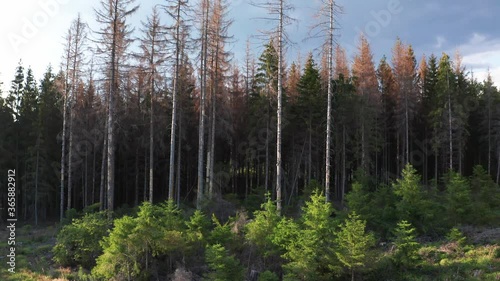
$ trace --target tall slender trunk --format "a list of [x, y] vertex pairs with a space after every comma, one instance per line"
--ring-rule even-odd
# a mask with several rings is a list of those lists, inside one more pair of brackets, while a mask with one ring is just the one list
[[212, 88], [211, 97], [210, 121], [209, 136], [209, 141], [207, 151], [207, 173], [208, 193], [208, 197], [211, 199], [213, 195], [214, 189], [213, 191], [214, 177], [214, 165], [215, 159], [214, 161], [215, 155], [214, 156], [215, 148], [215, 120], [216, 116], [215, 112], [216, 108], [216, 87], [215, 85], [213, 90]]
[[497, 166], [497, 170], [496, 181], [497, 185], [499, 184], [500, 176], [500, 148], [498, 154]]
[[148, 185], [148, 163], [147, 150], [145, 147], [144, 152], [144, 172], [143, 191], [143, 202], [146, 202], [148, 199], [148, 189], [147, 191]]
[[209, 197], [212, 198], [214, 191], [214, 175], [215, 153], [215, 142], [216, 108], [216, 103], [219, 79], [218, 80], [219, 70], [219, 38], [217, 32], [216, 38], [217, 42], [216, 44], [215, 57], [215, 61], [214, 86], [213, 84], [214, 89], [212, 93], [213, 94], [212, 99], [211, 121], [210, 140], [210, 148], [209, 146], [211, 156], [209, 166]]
[[180, 40], [180, 21], [181, 1], [179, 0], [177, 3], [176, 18], [176, 25], [175, 60], [174, 78], [173, 87], [173, 97], [172, 104], [173, 102], [172, 115], [171, 133], [170, 148], [169, 176], [168, 199], [174, 201], [174, 174], [175, 152], [175, 137], [177, 118], [177, 103], [179, 71]]
[[176, 192], [177, 206], [180, 206], [180, 199], [181, 179], [181, 164], [182, 148], [181, 144], [182, 140], [182, 123], [181, 112], [179, 112], [179, 122], [178, 143], [178, 148], [177, 167], [176, 188]]
[[451, 92], [449, 89], [449, 79], [448, 82], [448, 115], [449, 135], [449, 169], [450, 171], [453, 170], [453, 152], [452, 125], [452, 119], [451, 100]]
[[[67, 108], [67, 92], [65, 89], [65, 93], [63, 97], [63, 127], [62, 138], [61, 161], [60, 184], [60, 222], [62, 222], [64, 215], [64, 202], [65, 194], [64, 189], [65, 169], [66, 163], [65, 158], [66, 154], [65, 149], [66, 151], [66, 130]], [[16, 160], [17, 158], [17, 148], [16, 150]]]
[[342, 181], [341, 188], [342, 188], [341, 192], [341, 196], [340, 197], [342, 203], [343, 201], [345, 192], [346, 178], [346, 132], [345, 123], [343, 126], [342, 132], [343, 130], [343, 139], [342, 144], [343, 142], [342, 155]]
[[276, 166], [276, 196], [277, 212], [281, 215], [282, 205], [282, 157], [281, 153], [282, 145], [282, 99], [283, 91], [282, 87], [283, 55], [282, 45], [283, 43], [283, 19], [284, 13], [283, 8], [283, 0], [280, 1], [279, 15], [278, 38], [278, 91], [277, 126], [277, 140], [276, 157], [277, 161]]
[[109, 94], [108, 123], [108, 165], [107, 188], [108, 204], [107, 208], [110, 212], [109, 217], [114, 210], [115, 182], [115, 133], [114, 135], [115, 121], [114, 117], [115, 111], [115, 97], [117, 90], [118, 84], [116, 71], [118, 67], [116, 56], [118, 28], [118, 5], [114, 5], [114, 12], [112, 42], [110, 68], [111, 66], [111, 77]]
[[492, 152], [491, 145], [491, 94], [490, 89], [487, 89], [488, 108], [488, 174], [492, 175], [491, 174], [491, 150]]
[[[153, 201], [154, 183], [154, 85], [153, 78], [151, 78], [150, 92], [151, 98], [150, 121], [150, 126], [149, 145], [150, 143], [149, 152], [149, 201], [152, 205]], [[154, 73], [151, 75], [154, 76]]]
[[[101, 211], [103, 211], [106, 207], [105, 200], [104, 202], [104, 197], [105, 191], [104, 193], [105, 185], [105, 176], [106, 176], [105, 172], [107, 160], [107, 155], [106, 151], [107, 147], [107, 137], [104, 137], [103, 140], [102, 158], [101, 167], [101, 178], [99, 194], [100, 210]], [[108, 124], [106, 119], [105, 123], [104, 132], [106, 136], [107, 134], [108, 128]]]
[[139, 145], [136, 149], [135, 162], [135, 190], [134, 194], [135, 198], [134, 199], [134, 206], [138, 206], [139, 204], [139, 177], [140, 173], [139, 166]]
[[38, 136], [37, 143], [37, 152], [36, 159], [35, 178], [35, 193], [34, 204], [35, 222], [35, 226], [38, 226], [38, 198], [39, 172], [39, 160], [40, 156], [39, 154], [40, 146], [39, 148], [40, 142], [40, 136]]
[[333, 70], [333, 46], [334, 40], [333, 36], [334, 28], [334, 13], [335, 1], [330, 0], [329, 5], [329, 23], [328, 46], [328, 79], [327, 86], [328, 84], [327, 109], [326, 148], [325, 149], [325, 194], [327, 202], [331, 201], [330, 186], [331, 160], [330, 152], [331, 150], [331, 129], [333, 121], [331, 112], [332, 110], [333, 84], [332, 86]]
[[85, 148], [85, 160], [84, 179], [84, 207], [87, 207], [88, 205], [88, 156], [87, 145]]
[[70, 103], [70, 107], [69, 134], [69, 142], [68, 163], [68, 184], [67, 205], [67, 210], [71, 209], [72, 205], [72, 166], [73, 160], [72, 162], [73, 146], [73, 121], [74, 115], [71, 103], [72, 103], [73, 96], [74, 92], [72, 91], [73, 93], [71, 94]]
[[201, 208], [201, 204], [204, 196], [204, 183], [203, 172], [204, 154], [203, 156], [204, 148], [204, 137], [205, 107], [207, 69], [206, 66], [207, 61], [208, 27], [209, 0], [204, 0], [204, 4], [202, 34], [202, 47], [201, 70], [201, 92], [199, 126], [199, 135], [198, 158], [198, 185], [196, 206], [198, 210]]
[[94, 204], [95, 202], [95, 193], [96, 175], [96, 157], [97, 151], [95, 145], [93, 147], [93, 155], [92, 162], [93, 160], [92, 167], [92, 181], [91, 200], [91, 204]]
[[267, 98], [268, 96], [267, 103], [267, 107], [266, 124], [266, 128], [265, 149], [265, 188], [266, 194], [269, 190], [269, 165], [270, 161], [269, 156], [269, 140], [270, 128], [269, 130], [270, 124], [270, 91], [269, 89], [270, 85], [268, 85], [267, 88]]

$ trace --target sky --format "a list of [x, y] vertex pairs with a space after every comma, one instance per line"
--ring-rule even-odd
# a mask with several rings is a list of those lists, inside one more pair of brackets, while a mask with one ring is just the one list
[[[489, 70], [496, 85], [500, 86], [500, 1], [496, 0], [418, 0], [337, 0], [338, 4], [343, 7], [343, 12], [337, 17], [337, 42], [347, 50], [348, 58], [352, 63], [361, 31], [366, 35], [371, 45], [375, 64], [385, 55], [390, 58], [393, 45], [398, 37], [405, 43], [413, 45], [418, 62], [424, 53], [427, 57], [433, 53], [439, 58], [444, 51], [453, 58], [456, 51], [460, 52], [467, 71], [479, 80], [484, 80]], [[94, 8], [100, 8], [99, 0], [25, 0], [21, 1], [0, 1], [0, 33], [2, 37], [0, 44], [0, 79], [4, 93], [9, 89], [20, 59], [25, 68], [31, 67], [36, 78], [40, 79], [50, 64], [54, 70], [59, 70], [64, 46], [64, 37], [71, 23], [80, 13], [83, 20], [87, 22], [92, 30], [98, 30], [99, 26], [95, 22]], [[251, 47], [255, 56], [259, 56], [262, 51], [263, 42], [256, 36], [259, 31], [271, 28], [273, 23], [258, 18], [263, 16], [264, 11], [250, 4], [250, 0], [230, 0], [230, 16], [234, 21], [229, 31], [235, 41], [230, 47], [236, 62], [243, 62], [247, 38], [252, 42]], [[303, 40], [316, 20], [314, 16], [320, 6], [320, 0], [288, 0], [295, 8], [290, 15], [297, 20], [286, 28], [291, 40], [287, 50], [287, 61], [297, 60], [299, 52], [303, 58], [307, 53], [316, 49], [321, 43], [320, 39]], [[164, 0], [135, 1], [140, 4], [140, 10], [130, 18], [130, 24], [138, 32], [142, 23], [151, 12], [153, 5], [167, 2]]]

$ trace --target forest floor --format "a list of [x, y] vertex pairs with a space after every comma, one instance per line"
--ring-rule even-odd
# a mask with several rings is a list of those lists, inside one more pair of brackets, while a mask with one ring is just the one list
[[[471, 244], [464, 246], [460, 246], [456, 243], [434, 242], [423, 243], [419, 253], [421, 260], [418, 272], [412, 271], [410, 280], [500, 280], [500, 228], [490, 228], [480, 229], [471, 227], [462, 229]], [[0, 231], [0, 245], [3, 250], [0, 254], [0, 281], [45, 281], [54, 280], [58, 281], [75, 280], [91, 280], [87, 271], [76, 268], [64, 268], [56, 265], [52, 259], [53, 255], [51, 251], [55, 244], [58, 228], [56, 222], [41, 224], [37, 228], [27, 224], [16, 229], [16, 262], [15, 273], [8, 272], [7, 255], [9, 247], [7, 243], [8, 233], [4, 226]], [[390, 247], [377, 248], [377, 256], [381, 257], [390, 253]]]
[[5, 281], [35, 281], [62, 280], [77, 280], [75, 274], [71, 268], [63, 268], [56, 265], [53, 261], [52, 249], [55, 245], [58, 228], [56, 222], [49, 222], [41, 224], [37, 227], [27, 224], [23, 226], [17, 226], [16, 233], [16, 243], [15, 247], [16, 251], [15, 270], [15, 274], [8, 271], [9, 266], [7, 258], [8, 250], [11, 246], [7, 244], [8, 233], [4, 227], [0, 230], [0, 245], [3, 250], [0, 256], [1, 269], [0, 270], [0, 280]]

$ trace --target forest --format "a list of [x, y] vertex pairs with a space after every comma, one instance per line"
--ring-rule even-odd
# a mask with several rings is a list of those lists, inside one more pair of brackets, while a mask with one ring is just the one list
[[[60, 68], [49, 66], [41, 78], [20, 60], [8, 92], [0, 94], [0, 167], [3, 174], [14, 169], [18, 243], [15, 274], [2, 267], [0, 275], [3, 280], [500, 280], [500, 92], [490, 75], [482, 82], [462, 62], [461, 53], [416, 55], [411, 44], [395, 37], [394, 45], [380, 61], [375, 62], [368, 38], [360, 33], [356, 55], [351, 60], [337, 40], [337, 17], [342, 14], [341, 2], [322, 0], [315, 28], [325, 42], [316, 50], [301, 50], [305, 57], [290, 58], [286, 54], [292, 1], [268, 0], [257, 3], [274, 27], [258, 36], [264, 51], [257, 53], [248, 41], [243, 63], [236, 63], [231, 48], [234, 38], [229, 32], [232, 21], [228, 0], [171, 0], [155, 7], [140, 26], [131, 26], [127, 20], [138, 8], [139, 0], [103, 0], [94, 13], [99, 30], [91, 30], [78, 14], [67, 30]], [[9, 176], [0, 177], [3, 226], [7, 219], [7, 204]], [[7, 233], [2, 226], [0, 245], [7, 249]]]

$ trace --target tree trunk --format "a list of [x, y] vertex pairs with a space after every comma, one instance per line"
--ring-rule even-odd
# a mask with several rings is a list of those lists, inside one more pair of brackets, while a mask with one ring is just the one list
[[94, 204], [95, 202], [95, 193], [96, 175], [96, 155], [97, 151], [95, 146], [94, 144], [93, 148], [92, 169], [92, 181], [91, 200], [91, 204]]
[[331, 129], [333, 121], [332, 118], [332, 109], [333, 87], [332, 83], [333, 73], [333, 39], [334, 25], [334, 13], [335, 1], [331, 0], [329, 3], [329, 17], [328, 52], [328, 85], [327, 108], [327, 120], [326, 137], [325, 160], [325, 194], [327, 202], [331, 201], [330, 186], [331, 158], [330, 154], [331, 148]]
[[[67, 92], [65, 89], [65, 93], [63, 97], [63, 124], [62, 141], [61, 158], [61, 162], [60, 185], [60, 222], [62, 222], [64, 215], [64, 202], [65, 194], [64, 189], [65, 169], [66, 163], [65, 158], [66, 154], [65, 149], [66, 151], [66, 130], [67, 108]], [[17, 156], [16, 157], [16, 163], [17, 161]], [[17, 155], [17, 151], [16, 150], [16, 155]]]
[[267, 105], [266, 128], [265, 149], [265, 188], [266, 194], [269, 190], [269, 165], [270, 161], [269, 156], [269, 138], [270, 128], [269, 130], [270, 122], [270, 93], [269, 88], [270, 86], [268, 84], [267, 93], [267, 98], [268, 96]]
[[448, 82], [448, 111], [449, 139], [449, 170], [452, 171], [453, 169], [453, 151], [452, 132], [452, 120], [451, 101], [451, 92], [449, 89], [449, 79]]
[[180, 200], [181, 180], [181, 164], [182, 148], [181, 144], [182, 140], [182, 123], [181, 112], [179, 112], [179, 122], [178, 143], [178, 148], [177, 167], [176, 188], [176, 192], [177, 206], [180, 206]]
[[[149, 150], [149, 201], [152, 205], [153, 203], [154, 180], [154, 84], [153, 79], [151, 79], [150, 92], [151, 98], [150, 121], [150, 132], [149, 141], [150, 145]], [[151, 75], [154, 76], [154, 73]]]
[[282, 47], [283, 41], [283, 18], [284, 14], [283, 7], [283, 0], [280, 1], [279, 14], [278, 39], [278, 91], [277, 126], [277, 140], [276, 157], [277, 161], [276, 166], [276, 190], [277, 212], [281, 215], [282, 205], [282, 157], [281, 153], [282, 137], [282, 97], [283, 93], [282, 89], [283, 53]]
[[169, 178], [168, 195], [168, 199], [174, 201], [174, 174], [175, 152], [175, 137], [177, 118], [177, 99], [178, 91], [179, 65], [180, 43], [180, 19], [181, 1], [179, 0], [177, 3], [176, 18], [176, 27], [175, 60], [173, 91], [172, 123], [171, 128], [170, 158], [169, 167]]
[[[107, 156], [106, 152], [107, 148], [107, 137], [104, 137], [103, 140], [102, 158], [101, 167], [101, 178], [99, 196], [100, 207], [100, 211], [103, 211], [106, 207], [105, 200], [104, 202], [104, 197], [105, 191], [104, 193], [105, 185], [105, 172], [107, 160]], [[106, 119], [105, 124], [104, 132], [106, 136], [107, 134], [108, 128], [107, 121]]]
[[207, 68], [206, 65], [207, 61], [208, 27], [208, 20], [209, 4], [208, 0], [204, 0], [203, 23], [202, 31], [201, 74], [201, 87], [199, 129], [198, 164], [198, 185], [196, 206], [199, 210], [201, 207], [201, 203], [203, 199], [204, 195], [204, 187], [203, 166], [204, 158], [203, 154], [204, 150], [204, 137], [205, 107], [206, 85]]
[[35, 222], [35, 226], [38, 226], [38, 182], [39, 184], [38, 178], [39, 172], [38, 174], [39, 168], [39, 151], [40, 147], [39, 146], [40, 136], [38, 136], [37, 143], [37, 154], [36, 159], [35, 178], [35, 197], [34, 204]]
[[139, 204], [139, 176], [140, 172], [139, 167], [139, 145], [136, 149], [135, 164], [135, 189], [134, 196], [135, 194], [134, 202], [134, 206], [138, 206]]
[[112, 24], [112, 33], [110, 65], [109, 64], [111, 74], [109, 96], [108, 123], [108, 132], [107, 136], [108, 140], [107, 146], [107, 209], [110, 211], [109, 216], [111, 217], [114, 207], [115, 174], [115, 122], [114, 118], [115, 110], [115, 97], [118, 93], [118, 73], [117, 75], [118, 67], [117, 51], [118, 46], [117, 41], [119, 40], [118, 36], [119, 31], [118, 29], [122, 19], [119, 18], [119, 12], [117, 3], [115, 3], [112, 15], [113, 19]]
[[497, 166], [497, 170], [496, 181], [497, 185], [499, 184], [500, 176], [500, 148], [498, 154]]
[[342, 160], [342, 183], [341, 185], [342, 187], [340, 199], [341, 199], [341, 202], [343, 202], [344, 198], [346, 182], [346, 132], [345, 123], [343, 126], [343, 137]]
[[148, 165], [147, 161], [148, 159], [147, 154], [147, 150], [145, 147], [144, 152], [144, 173], [143, 192], [143, 202], [146, 202], [148, 199], [148, 189], [147, 191], [148, 185]]
[[72, 166], [73, 160], [72, 162], [73, 144], [73, 120], [74, 116], [72, 106], [73, 92], [70, 99], [70, 110], [69, 131], [69, 143], [68, 164], [68, 184], [67, 205], [67, 210], [71, 209], [72, 197]]

